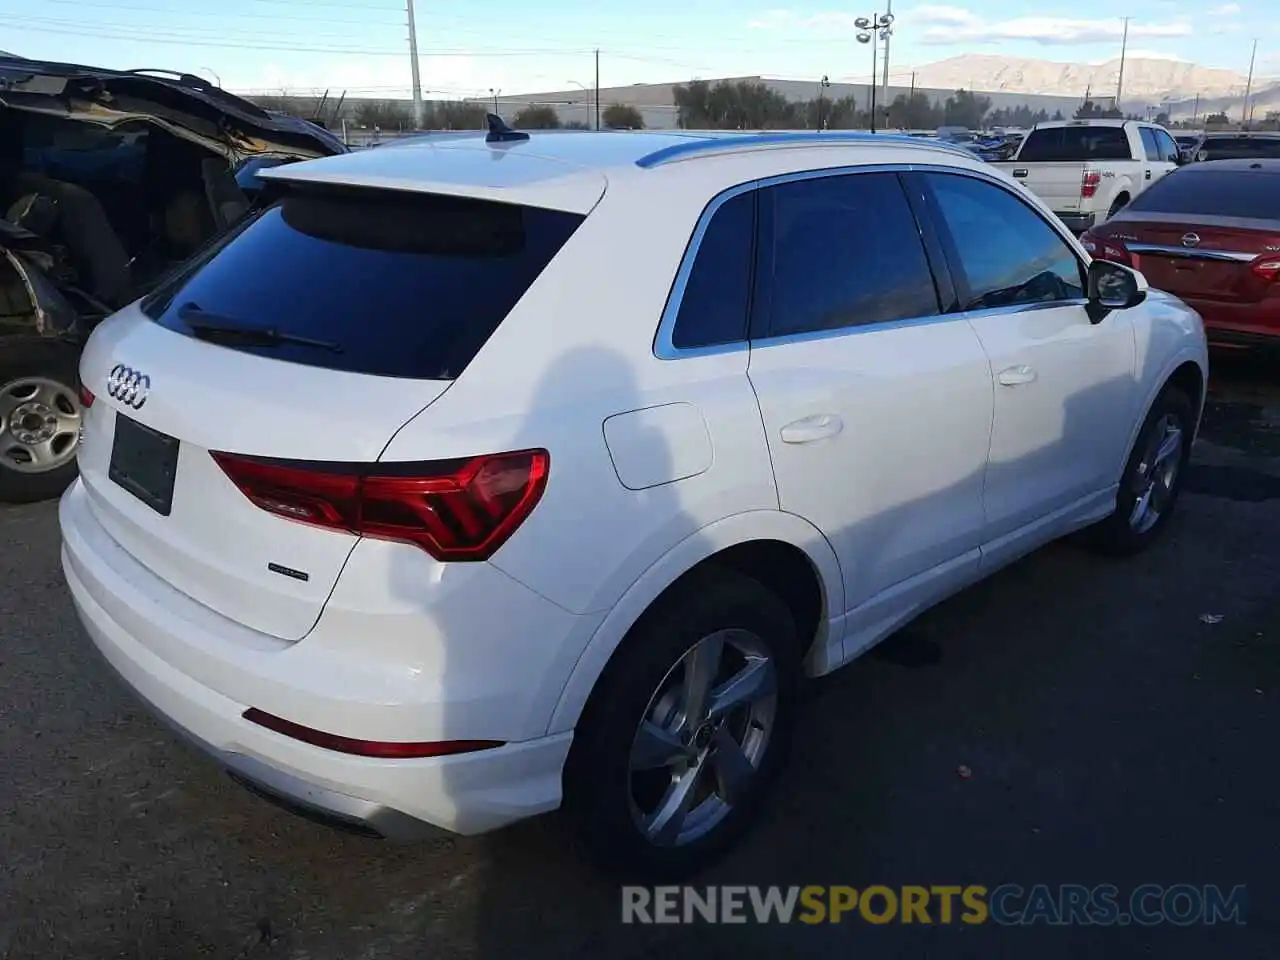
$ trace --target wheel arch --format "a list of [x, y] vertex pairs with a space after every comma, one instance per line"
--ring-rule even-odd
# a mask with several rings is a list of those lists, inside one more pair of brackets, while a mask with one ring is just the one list
[[1161, 375], [1153, 380], [1152, 386], [1139, 409], [1141, 415], [1135, 418], [1128, 442], [1124, 449], [1123, 459], [1119, 466], [1117, 476], [1123, 475], [1126, 464], [1146, 420], [1157, 399], [1169, 385], [1174, 385], [1188, 392], [1196, 414], [1196, 431], [1197, 435], [1206, 395], [1207, 381], [1207, 370], [1202, 359], [1189, 350], [1183, 350], [1166, 363]]
[[612, 657], [643, 616], [691, 572], [717, 563], [752, 576], [777, 590], [797, 618], [806, 646], [805, 655], [816, 655], [828, 639], [825, 632], [833, 611], [844, 613], [843, 579], [835, 553], [823, 534], [806, 519], [781, 511], [752, 511], [717, 521], [683, 540], [650, 566], [624, 593], [597, 628], [569, 675], [555, 707], [546, 734], [552, 735], [573, 729]]

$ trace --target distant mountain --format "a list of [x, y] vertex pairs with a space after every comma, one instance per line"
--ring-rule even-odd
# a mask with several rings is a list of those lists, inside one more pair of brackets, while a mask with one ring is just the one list
[[[917, 86], [947, 89], [969, 89], [1034, 94], [1083, 95], [1088, 91], [1103, 97], [1114, 96], [1120, 65], [1119, 58], [1099, 64], [1057, 62], [976, 54], [958, 56], [915, 68]], [[1123, 99], [1128, 102], [1157, 105], [1165, 101], [1191, 99], [1198, 94], [1203, 97], [1242, 97], [1248, 77], [1233, 71], [1204, 67], [1178, 60], [1129, 57], [1125, 59]], [[1270, 85], [1255, 78], [1255, 88]]]

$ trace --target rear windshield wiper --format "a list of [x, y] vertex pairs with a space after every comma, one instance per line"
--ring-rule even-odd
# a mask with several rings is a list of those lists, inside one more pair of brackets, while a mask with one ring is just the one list
[[274, 328], [249, 327], [236, 323], [233, 319], [202, 310], [196, 303], [187, 303], [177, 309], [178, 316], [198, 338], [230, 345], [253, 346], [270, 346], [292, 344], [311, 347], [337, 353], [343, 352], [343, 347], [338, 343], [320, 340], [280, 331]]

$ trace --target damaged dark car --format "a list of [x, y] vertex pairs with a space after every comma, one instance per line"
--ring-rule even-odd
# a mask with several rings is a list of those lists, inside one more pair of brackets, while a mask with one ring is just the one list
[[314, 122], [267, 112], [194, 76], [160, 71], [121, 71], [0, 56], [0, 503], [33, 502], [57, 497], [75, 477], [82, 410], [77, 373], [80, 347], [97, 322], [143, 295], [247, 212], [253, 197], [236, 174], [266, 166], [348, 152], [345, 143]]

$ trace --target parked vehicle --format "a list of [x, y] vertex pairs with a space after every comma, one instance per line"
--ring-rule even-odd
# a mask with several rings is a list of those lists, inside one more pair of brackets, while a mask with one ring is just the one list
[[1203, 133], [1175, 134], [1174, 139], [1177, 146], [1182, 163], [1194, 162], [1196, 149], [1203, 137]]
[[346, 152], [341, 141], [305, 121], [272, 115], [193, 76], [134, 73], [0, 56], [0, 352], [0, 502], [24, 502], [57, 497], [73, 478], [82, 415], [75, 377], [80, 345], [99, 319], [148, 291], [159, 278], [236, 220], [250, 200], [237, 186], [232, 167], [251, 161], [278, 163]]
[[1196, 161], [1200, 162], [1230, 159], [1280, 158], [1280, 133], [1266, 132], [1242, 132], [1238, 133], [1209, 133], [1203, 136], [1194, 147]]
[[1170, 520], [1200, 413], [1208, 366], [1200, 318], [1127, 267], [1090, 259], [1043, 204], [959, 149], [888, 134], [516, 134], [495, 118], [489, 137], [407, 145], [260, 171], [278, 193], [173, 278], [96, 329], [80, 363], [89, 405], [78, 479], [60, 503], [65, 573], [77, 611], [96, 647], [143, 699], [261, 795], [366, 833], [405, 841], [438, 828], [471, 835], [564, 805], [591, 852], [627, 876], [675, 876], [704, 864], [744, 832], [783, 769], [801, 681], [847, 663], [933, 604], [1052, 539], [1085, 528], [1099, 549], [1125, 554], [1146, 548]]
[[1033, 193], [1040, 197], [1071, 230], [1080, 232], [1111, 217], [1153, 183], [1177, 167], [1182, 162], [1173, 137], [1162, 127], [1154, 124], [1121, 120], [1083, 120], [1036, 123], [1011, 161], [996, 162]]
[[1112, 220], [1086, 233], [1083, 244], [1094, 256], [1140, 268], [1152, 284], [1183, 299], [1202, 315], [1211, 341], [1229, 344], [1276, 346], [1280, 338], [1280, 159], [1224, 160], [1188, 165], [1145, 193]]

